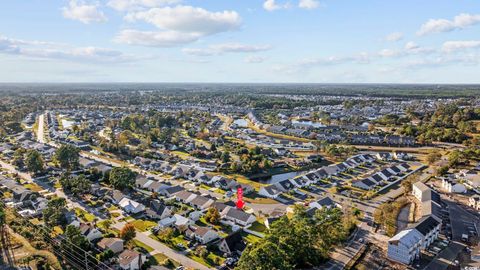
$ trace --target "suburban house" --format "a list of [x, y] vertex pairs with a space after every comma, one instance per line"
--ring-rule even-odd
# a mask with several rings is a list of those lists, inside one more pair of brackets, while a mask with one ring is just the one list
[[422, 234], [422, 242], [421, 247], [424, 249], [428, 248], [433, 242], [437, 239], [440, 232], [441, 224], [442, 223], [432, 216], [424, 216], [416, 223], [411, 227], [415, 229]]
[[271, 185], [267, 186], [261, 187], [258, 193], [263, 196], [266, 197], [274, 199], [278, 197], [282, 192], [277, 186], [273, 185]]
[[211, 242], [219, 238], [219, 235], [215, 231], [210, 229], [206, 227], [191, 227], [185, 232], [186, 236], [197, 241], [202, 244], [206, 244]]
[[187, 203], [191, 202], [192, 200], [198, 196], [198, 195], [189, 191], [184, 190], [175, 194], [175, 199], [180, 202]]
[[428, 186], [421, 182], [415, 182], [412, 186], [412, 192], [415, 198], [421, 202], [426, 198], [431, 191], [431, 190]]
[[119, 265], [121, 269], [128, 270], [136, 270], [140, 269], [143, 264], [145, 258], [139, 252], [132, 250], [125, 250], [118, 256], [119, 258]]
[[387, 255], [389, 259], [405, 264], [411, 264], [414, 260], [419, 258], [423, 235], [415, 229], [406, 229], [408, 230], [403, 230], [388, 240], [388, 248]]
[[460, 183], [459, 184], [456, 180], [445, 177], [443, 178], [442, 179], [442, 188], [446, 191], [450, 193], [464, 193], [466, 192], [466, 188], [464, 184]]
[[200, 210], [204, 210], [210, 207], [214, 202], [214, 200], [200, 195], [198, 196], [197, 196], [191, 200], [190, 200], [188, 204], [195, 208]]
[[123, 251], [124, 249], [124, 242], [122, 239], [118, 238], [104, 238], [98, 242], [97, 245], [101, 250], [105, 250], [109, 249], [111, 250], [115, 253], [119, 253]]
[[469, 206], [475, 208], [473, 209], [479, 210], [480, 208], [480, 195], [474, 195], [469, 198]]
[[341, 206], [334, 202], [330, 197], [326, 196], [324, 196], [318, 200], [310, 203], [309, 206], [310, 209], [313, 208], [317, 209], [328, 208], [338, 207], [341, 208]]
[[159, 225], [158, 226], [159, 228], [172, 227], [180, 228], [181, 227], [187, 227], [194, 224], [193, 220], [177, 214], [174, 215], [166, 218], [159, 221], [158, 223]]
[[239, 255], [243, 252], [247, 245], [242, 236], [242, 230], [239, 230], [235, 232], [220, 240], [217, 245], [220, 251], [222, 251], [225, 255], [230, 256], [235, 255]]
[[185, 190], [182, 186], [176, 185], [178, 186], [173, 186], [163, 189], [157, 192], [161, 195], [168, 197], [174, 196], [175, 194], [184, 190]]
[[231, 207], [223, 217], [224, 218], [237, 224], [242, 226], [246, 226], [251, 224], [256, 221], [256, 217], [254, 215], [250, 214], [232, 207]]
[[74, 226], [78, 224], [77, 228], [78, 228], [83, 236], [90, 242], [91, 242], [94, 240], [102, 238], [102, 234], [93, 224], [85, 223], [78, 223], [76, 224], [71, 224], [74, 225]]
[[119, 206], [126, 212], [132, 214], [136, 214], [145, 210], [145, 206], [142, 204], [132, 200], [128, 198], [124, 198], [119, 202]]

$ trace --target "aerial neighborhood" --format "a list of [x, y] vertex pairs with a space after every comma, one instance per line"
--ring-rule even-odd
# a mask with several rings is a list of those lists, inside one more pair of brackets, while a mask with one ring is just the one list
[[[287, 94], [280, 97], [260, 92], [255, 95], [265, 98], [262, 103], [248, 93], [243, 95], [244, 104], [231, 101], [230, 94], [209, 93], [209, 97], [189, 92], [185, 97], [168, 92], [156, 91], [140, 94], [127, 91], [111, 96], [106, 92], [88, 92], [78, 97], [67, 92], [52, 94], [53, 98], [62, 99], [64, 106], [31, 100], [36, 106], [28, 106], [12, 96], [3, 105], [16, 104], [15, 114], [2, 114], [0, 149], [0, 189], [3, 221], [13, 243], [23, 243], [11, 247], [18, 254], [27, 247], [41, 255], [34, 257], [19, 255], [14, 257], [40, 269], [46, 265], [54, 269], [132, 269], [311, 269], [439, 269], [479, 263], [478, 226], [480, 203], [480, 157], [478, 129], [475, 125], [480, 119], [479, 99], [471, 99], [468, 104], [453, 97], [448, 99], [401, 97]], [[284, 256], [285, 242], [292, 243], [291, 255]], [[25, 93], [20, 100], [28, 100], [36, 95]], [[283, 107], [273, 106], [282, 101]], [[266, 260], [262, 254], [271, 254]]]

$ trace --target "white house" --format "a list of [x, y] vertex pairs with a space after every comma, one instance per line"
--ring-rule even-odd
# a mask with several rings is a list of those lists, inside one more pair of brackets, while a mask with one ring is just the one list
[[119, 205], [122, 209], [128, 213], [136, 214], [145, 210], [145, 206], [142, 204], [127, 198], [123, 198], [119, 203]]
[[261, 187], [258, 193], [258, 194], [263, 196], [266, 197], [274, 199], [278, 197], [282, 192], [279, 188], [274, 185], [271, 185], [267, 186]]
[[469, 206], [475, 208], [473, 209], [479, 210], [480, 208], [480, 195], [474, 195], [469, 198]]
[[197, 227], [196, 229], [192, 230], [193, 232], [191, 236], [191, 237], [195, 239], [202, 244], [206, 244], [209, 243], [214, 240], [219, 238], [219, 235], [214, 231], [206, 227]]
[[428, 186], [421, 182], [414, 182], [412, 186], [412, 192], [415, 198], [417, 198], [420, 202], [424, 201], [426, 196], [429, 196], [426, 194], [430, 193], [430, 189]]
[[242, 226], [246, 226], [256, 221], [256, 217], [253, 215], [237, 209], [235, 208], [230, 208], [226, 214], [223, 218], [224, 218], [237, 224]]
[[442, 188], [446, 191], [450, 193], [464, 193], [466, 192], [466, 188], [465, 185], [454, 180], [447, 178], [442, 178]]
[[428, 248], [438, 237], [440, 232], [441, 227], [441, 223], [438, 219], [433, 216], [425, 216], [420, 219], [412, 228], [413, 228], [422, 234], [422, 239], [421, 248], [424, 249]]
[[326, 196], [322, 198], [321, 198], [318, 200], [310, 203], [309, 206], [311, 208], [321, 209], [324, 207], [328, 208], [339, 207], [340, 209], [340, 205], [336, 204], [330, 197]]
[[420, 250], [422, 243], [422, 239], [423, 237], [421, 233], [415, 229], [406, 229], [408, 230], [403, 230], [388, 240], [388, 248], [387, 255], [389, 259], [405, 264], [411, 264], [415, 259], [419, 258], [420, 254]]
[[141, 269], [141, 265], [142, 266], [145, 259], [139, 252], [132, 250], [125, 250], [118, 256], [119, 258], [119, 265], [121, 269], [128, 270], [136, 270]]
[[80, 223], [80, 224], [78, 227], [83, 236], [85, 236], [88, 241], [90, 242], [94, 240], [102, 238], [102, 234], [94, 225], [86, 223]]

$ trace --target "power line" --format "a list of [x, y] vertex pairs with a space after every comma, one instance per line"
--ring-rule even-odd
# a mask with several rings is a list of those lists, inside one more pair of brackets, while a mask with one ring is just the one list
[[[50, 231], [53, 231], [53, 228], [50, 228], [45, 225], [42, 226], [33, 224], [27, 219], [16, 212], [18, 211], [14, 211], [15, 216], [19, 218], [19, 220], [23, 222], [23, 225], [36, 229], [43, 237], [44, 240], [49, 243], [50, 246], [54, 247], [58, 247], [62, 250], [61, 252], [55, 248], [51, 248], [51, 251], [58, 256], [58, 255], [62, 255], [60, 257], [72, 264], [73, 261], [76, 266], [75, 269], [90, 269], [89, 263], [95, 263], [94, 269], [113, 269], [104, 263], [100, 261], [94, 256], [82, 248], [73, 243], [69, 240], [63, 236], [59, 236], [64, 243], [73, 247], [71, 250], [64, 249], [56, 240], [51, 238]], [[5, 208], [6, 207], [4, 203], [0, 201], [0, 205]], [[85, 267], [78, 267], [79, 262], [81, 265], [85, 264]], [[92, 247], [98, 252], [102, 252], [95, 248], [92, 244]], [[92, 262], [89, 258], [94, 260]], [[3, 192], [0, 192], [3, 196]], [[19, 208], [23, 210], [23, 208]]]

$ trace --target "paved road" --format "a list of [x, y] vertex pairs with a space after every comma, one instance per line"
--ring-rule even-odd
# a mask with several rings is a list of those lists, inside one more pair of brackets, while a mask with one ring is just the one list
[[[340, 195], [335, 195], [334, 200], [338, 203], [343, 204], [348, 203], [351, 205], [353, 204], [364, 213], [364, 217], [362, 221], [359, 225], [359, 230], [357, 234], [353, 236], [351, 240], [347, 243], [346, 247], [339, 247], [331, 254], [331, 258], [328, 263], [324, 265], [321, 269], [336, 270], [344, 269], [345, 265], [358, 253], [363, 245], [359, 240], [363, 238], [364, 242], [369, 242], [374, 243], [380, 246], [384, 245], [388, 242], [388, 237], [377, 233], [373, 233], [374, 228], [367, 224], [373, 224], [373, 214], [376, 208], [383, 203], [402, 195], [404, 191], [403, 187], [399, 186], [397, 188], [389, 190], [387, 193], [379, 195], [369, 201], [361, 201]], [[428, 179], [431, 174], [425, 173], [420, 176], [420, 180]]]
[[[153, 239], [149, 237], [149, 232], [137, 232], [135, 239], [153, 248], [155, 250], [149, 253], [153, 254], [162, 253], [168, 257], [180, 263], [184, 266], [190, 268], [204, 270], [210, 269], [204, 265], [193, 260], [186, 256], [180, 252], [172, 249], [158, 241]], [[120, 222], [113, 225], [113, 227], [120, 230], [125, 224], [124, 222]]]
[[90, 213], [94, 214], [100, 221], [106, 218], [105, 216], [92, 209], [88, 206], [80, 202], [74, 201], [68, 196], [60, 189], [56, 189], [51, 185], [45, 182], [38, 180], [33, 179], [30, 174], [18, 171], [14, 166], [10, 164], [0, 160], [0, 166], [8, 171], [13, 174], [17, 174], [28, 183], [32, 183], [36, 184], [49, 191], [55, 193], [58, 197], [65, 198], [69, 207], [75, 208], [79, 208]]
[[41, 143], [46, 143], [46, 141], [44, 131], [44, 118], [45, 114], [43, 113], [39, 115], [38, 120], [37, 140], [37, 141]]

